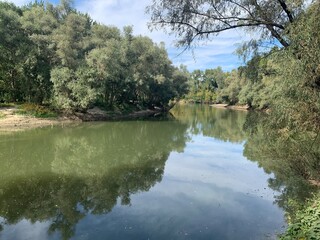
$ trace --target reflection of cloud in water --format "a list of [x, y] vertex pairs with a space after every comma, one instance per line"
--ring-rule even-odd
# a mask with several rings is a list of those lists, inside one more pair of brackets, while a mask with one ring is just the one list
[[[45, 240], [49, 239], [47, 232], [50, 225], [50, 222], [40, 222], [32, 223], [29, 221], [24, 219], [15, 225], [10, 225], [5, 227], [3, 232], [0, 232], [0, 238], [4, 240], [22, 239], [25, 240]], [[54, 238], [58, 239], [58, 234], [53, 234], [53, 236], [50, 236], [50, 240]]]
[[[97, 218], [89, 215], [79, 223], [79, 231], [77, 236], [88, 233], [88, 239], [98, 238], [102, 235], [106, 238], [139, 239], [185, 239], [193, 238], [200, 239], [247, 239], [250, 232], [250, 239], [263, 239], [268, 237], [272, 239], [281, 231], [284, 224], [283, 211], [273, 203], [274, 199], [274, 192], [268, 188], [267, 179], [271, 176], [264, 173], [262, 169], [258, 169], [256, 164], [249, 161], [243, 156], [240, 150], [244, 147], [240, 144], [224, 143], [201, 136], [196, 136], [186, 147], [184, 153], [171, 153], [166, 165], [163, 181], [149, 191], [133, 195], [131, 199], [131, 207], [117, 205], [111, 213]], [[99, 232], [87, 231], [93, 227], [99, 228]]]
[[79, 235], [84, 234], [87, 229], [93, 228], [104, 229], [97, 233], [90, 231], [87, 239], [93, 239], [99, 236], [112, 239], [182, 239], [191, 237], [193, 239], [248, 239], [248, 232], [250, 232], [251, 239], [262, 239], [267, 234], [274, 233], [275, 229], [279, 229], [279, 225], [283, 224], [283, 213], [269, 201], [262, 198], [250, 196], [211, 184], [188, 183], [164, 179], [160, 185], [158, 185], [149, 192], [135, 195], [132, 198], [132, 207], [115, 207], [111, 213], [105, 216], [101, 216], [97, 219], [89, 216], [79, 224]]
[[267, 180], [271, 176], [264, 173], [263, 169], [257, 169], [257, 164], [249, 161], [244, 157], [242, 155], [241, 149], [243, 148], [241, 144], [223, 143], [216, 141], [206, 141], [207, 137], [198, 137], [191, 143], [188, 143], [184, 154], [172, 153], [170, 160], [166, 165], [165, 177], [177, 181], [205, 183], [210, 184], [214, 184], [222, 188], [226, 188], [233, 191], [256, 196], [273, 201], [274, 192], [268, 188], [268, 184]]

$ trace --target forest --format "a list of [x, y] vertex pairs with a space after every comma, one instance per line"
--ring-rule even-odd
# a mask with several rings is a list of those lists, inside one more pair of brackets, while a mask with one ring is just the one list
[[166, 106], [170, 99], [182, 96], [186, 91], [187, 72], [185, 68], [174, 67], [168, 57], [164, 44], [156, 44], [150, 38], [142, 36], [134, 36], [132, 27], [126, 27], [122, 30], [112, 26], [107, 26], [93, 21], [89, 15], [79, 12], [72, 7], [71, 1], [63, 0], [56, 6], [44, 1], [36, 1], [23, 7], [18, 7], [13, 4], [5, 2], [0, 2], [0, 102], [34, 103], [40, 105], [47, 105], [57, 110], [70, 111], [85, 111], [92, 106], [98, 106], [104, 109], [142, 109], [156, 106], [161, 107]]

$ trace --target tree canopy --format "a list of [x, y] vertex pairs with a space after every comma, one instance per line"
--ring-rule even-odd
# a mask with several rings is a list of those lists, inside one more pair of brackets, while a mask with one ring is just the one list
[[182, 68], [175, 67], [170, 60], [164, 45], [155, 43], [150, 38], [143, 36], [134, 36], [132, 27], [126, 27], [122, 30], [112, 26], [107, 26], [93, 21], [89, 15], [79, 12], [72, 7], [71, 1], [63, 0], [57, 6], [41, 1], [37, 1], [21, 8], [6, 2], [0, 2], [0, 102], [28, 102], [40, 104], [47, 104], [59, 109], [71, 111], [86, 111], [89, 107], [97, 106], [107, 109], [140, 109], [154, 106], [165, 107], [171, 99], [182, 96], [186, 91], [186, 84], [188, 76]]

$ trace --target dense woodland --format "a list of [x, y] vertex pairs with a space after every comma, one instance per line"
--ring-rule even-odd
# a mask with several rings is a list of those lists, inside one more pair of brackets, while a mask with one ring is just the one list
[[88, 15], [76, 11], [68, 0], [63, 0], [57, 6], [41, 1], [37, 1], [21, 8], [6, 2], [0, 2], [0, 102], [26, 102], [51, 105], [57, 109], [76, 111], [83, 111], [95, 105], [107, 109], [145, 108], [155, 106], [161, 107], [166, 105], [170, 99], [180, 96], [186, 92], [186, 70], [174, 67], [169, 59], [164, 44], [155, 44], [150, 38], [142, 36], [134, 36], [131, 27], [125, 27], [122, 31], [115, 27], [103, 25], [93, 21]]

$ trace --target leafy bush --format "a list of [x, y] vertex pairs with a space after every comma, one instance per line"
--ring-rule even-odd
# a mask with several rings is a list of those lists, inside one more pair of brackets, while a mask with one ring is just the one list
[[289, 224], [289, 226], [287, 230], [284, 234], [280, 236], [280, 240], [316, 240], [320, 239], [320, 194], [318, 196], [308, 202], [307, 207], [303, 210], [297, 212], [293, 222]]
[[43, 118], [47, 118], [56, 117], [59, 115], [51, 109], [44, 106], [39, 105], [31, 103], [26, 103], [19, 106], [19, 110], [16, 112], [19, 114], [26, 115], [30, 115], [36, 117]]

